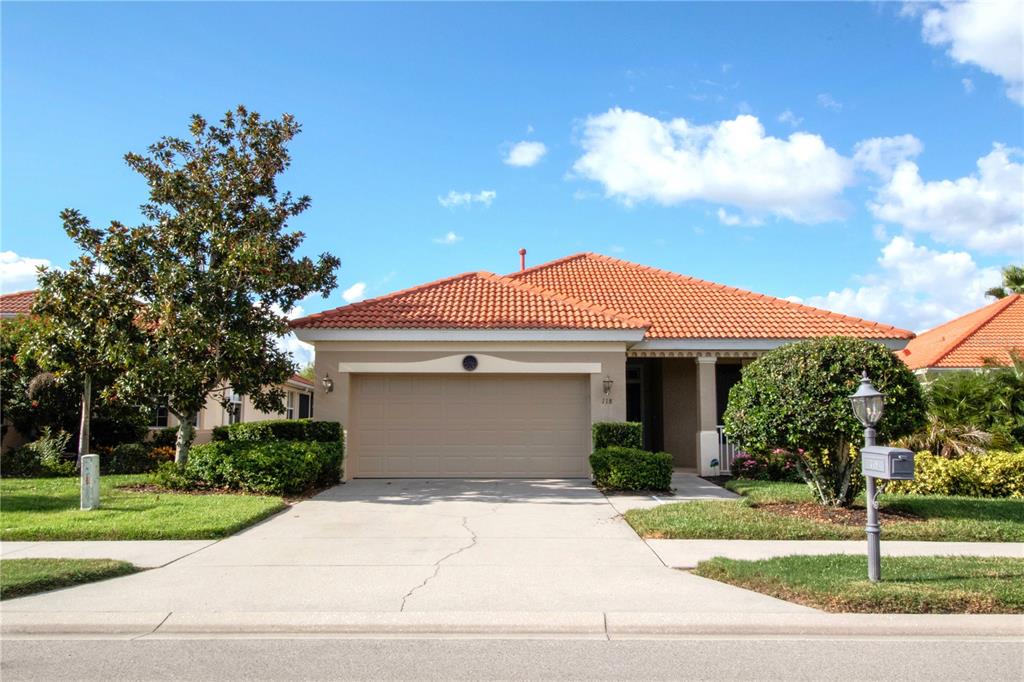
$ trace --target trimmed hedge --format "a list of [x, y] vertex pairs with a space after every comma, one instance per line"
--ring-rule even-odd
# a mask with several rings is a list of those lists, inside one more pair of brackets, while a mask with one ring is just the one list
[[911, 481], [899, 481], [888, 483], [885, 492], [929, 495], [950, 495], [999, 498], [1024, 498], [1024, 450], [1015, 452], [997, 451], [965, 455], [955, 458], [947, 458], [924, 452], [915, 455], [915, 479]]
[[288, 440], [273, 440], [261, 442], [239, 440], [217, 441], [192, 447], [184, 476], [188, 480], [219, 488], [225, 488], [264, 494], [297, 494], [316, 487], [332, 485], [340, 481], [343, 447], [340, 439], [331, 442]]
[[284, 441], [340, 442], [344, 438], [340, 423], [328, 421], [312, 421], [308, 419], [285, 419], [242, 423], [217, 427], [212, 430], [213, 441], [246, 441], [251, 442]]
[[637, 448], [617, 447], [610, 447], [594, 451], [589, 458], [595, 485], [604, 490], [655, 490], [664, 491], [670, 489], [672, 473], [672, 455], [664, 452], [654, 453]]
[[622, 447], [639, 449], [643, 447], [643, 435], [642, 424], [638, 422], [595, 422], [592, 427], [593, 450], [600, 450], [611, 447]]

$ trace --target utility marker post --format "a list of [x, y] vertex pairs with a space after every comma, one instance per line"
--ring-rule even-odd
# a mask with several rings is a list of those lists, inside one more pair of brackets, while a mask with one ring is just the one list
[[80, 510], [93, 510], [100, 508], [100, 485], [99, 454], [86, 454], [81, 457], [81, 487]]

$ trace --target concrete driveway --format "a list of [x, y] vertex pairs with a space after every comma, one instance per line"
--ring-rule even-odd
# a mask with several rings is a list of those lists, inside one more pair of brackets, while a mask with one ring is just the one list
[[669, 569], [623, 520], [609, 502], [585, 480], [357, 480], [329, 490], [235, 536], [213, 544], [161, 568], [117, 579], [4, 602], [3, 612], [414, 612], [650, 612], [809, 613], [809, 609]]

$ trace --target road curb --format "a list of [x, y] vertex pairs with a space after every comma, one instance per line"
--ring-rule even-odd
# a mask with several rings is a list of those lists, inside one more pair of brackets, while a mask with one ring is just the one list
[[810, 637], [999, 637], [1024, 638], [1024, 617], [1017, 615], [898, 615], [810, 613], [806, 614], [585, 612], [561, 613], [529, 612], [164, 612], [73, 613], [69, 612], [4, 612], [0, 618], [0, 631], [5, 636], [198, 636], [293, 635], [420, 636], [573, 636], [623, 638], [658, 636], [723, 636], [746, 637], [785, 636]]

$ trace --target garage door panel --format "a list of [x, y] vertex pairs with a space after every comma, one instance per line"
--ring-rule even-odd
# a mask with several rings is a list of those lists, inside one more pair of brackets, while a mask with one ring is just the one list
[[588, 474], [589, 432], [589, 377], [582, 375], [354, 375], [352, 379], [352, 417], [349, 429], [349, 465], [353, 475], [369, 477], [511, 477], [584, 476]]

